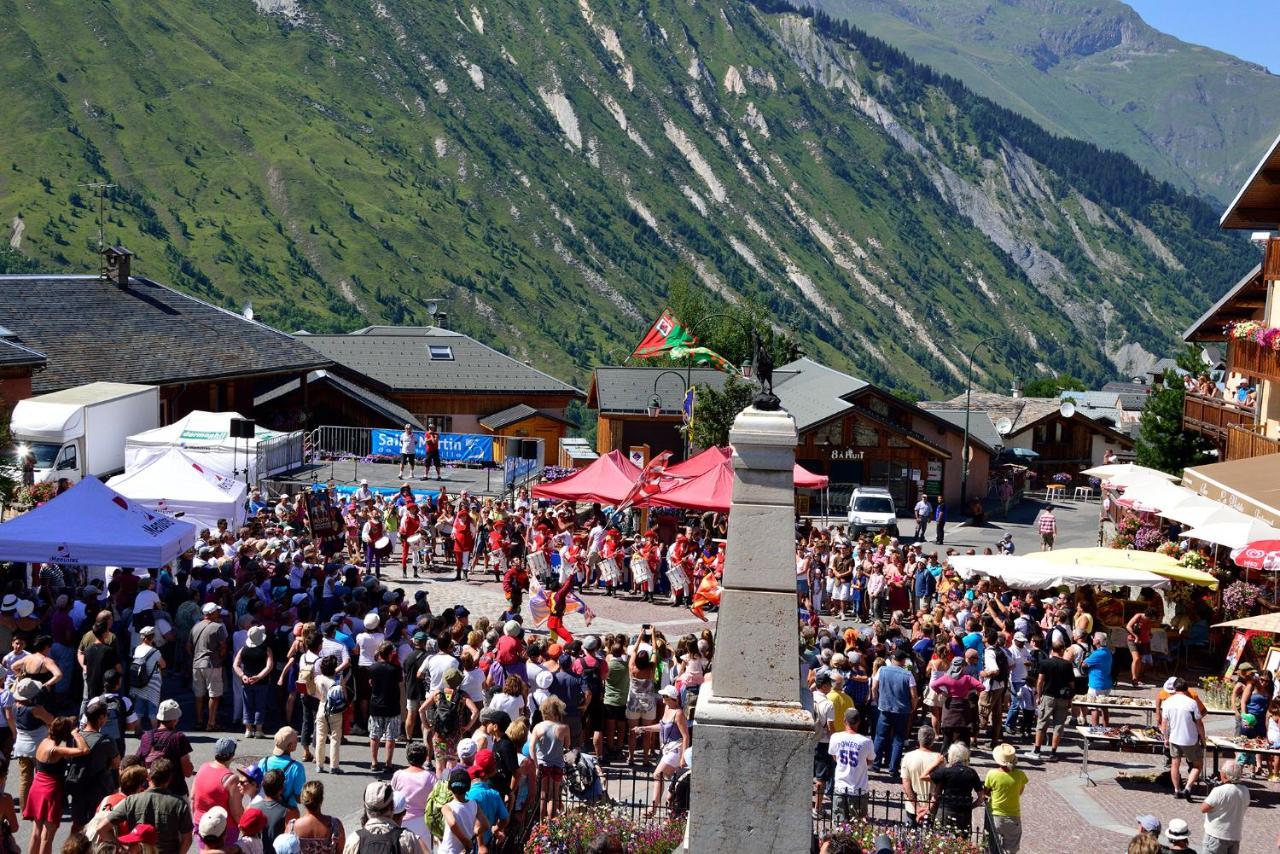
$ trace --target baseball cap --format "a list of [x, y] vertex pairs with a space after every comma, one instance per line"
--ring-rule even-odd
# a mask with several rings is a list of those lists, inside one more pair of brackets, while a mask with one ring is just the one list
[[484, 724], [495, 724], [505, 731], [511, 722], [509, 714], [501, 709], [493, 708], [485, 708], [480, 715], [480, 721]]
[[479, 750], [476, 754], [472, 764], [468, 770], [471, 777], [477, 779], [489, 777], [496, 772], [496, 758], [494, 752], [489, 748]]
[[[145, 823], [141, 823], [134, 826], [130, 832], [119, 836], [117, 841], [124, 844], [155, 844], [157, 840], [157, 832], [155, 826]], [[257, 811], [261, 815], [261, 811]]]
[[659, 695], [666, 698], [678, 701], [679, 699], [679, 689], [672, 685], [668, 685], [659, 690]]
[[156, 633], [156, 628], [153, 626], [146, 626], [139, 630], [139, 635], [144, 636], [154, 636]]
[[1171, 692], [1175, 690], [1177, 678], [1170, 676], [1163, 684], [1162, 688], [1166, 691]]
[[238, 827], [242, 833], [252, 836], [258, 835], [265, 827], [267, 823], [267, 817], [261, 810], [255, 807], [248, 807], [242, 814], [238, 823]]
[[220, 806], [215, 806], [205, 812], [198, 823], [198, 832], [201, 837], [220, 837], [225, 833], [228, 816], [227, 810]]
[[239, 766], [234, 770], [242, 779], [255, 785], [260, 786], [265, 773], [262, 767], [256, 764], [246, 765]]
[[220, 606], [213, 602], [209, 602], [202, 606], [202, 613], [207, 616], [216, 613], [220, 610]]
[[448, 781], [448, 786], [451, 791], [465, 791], [469, 789], [471, 784], [471, 778], [467, 769], [461, 768], [455, 768], [450, 774]]
[[474, 758], [478, 750], [478, 746], [473, 739], [467, 737], [459, 740], [456, 750], [459, 759], [468, 765]]
[[1137, 823], [1144, 831], [1155, 834], [1159, 833], [1161, 829], [1161, 822], [1157, 817], [1151, 814], [1143, 814], [1136, 817]]
[[392, 808], [393, 804], [393, 790], [390, 784], [384, 781], [373, 781], [366, 786], [363, 799], [366, 809], [372, 813], [383, 813]]
[[1018, 643], [1025, 643], [1027, 639], [1026, 635], [1022, 632], [1014, 632], [1013, 640]]

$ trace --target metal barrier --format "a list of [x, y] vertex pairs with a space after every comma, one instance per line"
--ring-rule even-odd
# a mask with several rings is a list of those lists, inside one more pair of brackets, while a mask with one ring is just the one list
[[259, 483], [264, 479], [275, 474], [293, 470], [302, 466], [306, 459], [306, 435], [300, 431], [294, 431], [258, 442], [256, 446], [256, 478]]
[[318, 426], [308, 435], [314, 461], [339, 459], [358, 458], [363, 459], [371, 456], [371, 431], [367, 428], [335, 426]]
[[[909, 801], [901, 791], [889, 791], [879, 790], [866, 795], [833, 794], [828, 799], [827, 809], [813, 820], [814, 836], [820, 842], [847, 823], [863, 822], [874, 827], [891, 830], [895, 840], [908, 842], [904, 850], [915, 850], [925, 834], [935, 834], [946, 831], [935, 814], [917, 823], [913, 801]], [[985, 822], [976, 826], [952, 828], [953, 836], [967, 839], [977, 847], [987, 850], [991, 833]]]

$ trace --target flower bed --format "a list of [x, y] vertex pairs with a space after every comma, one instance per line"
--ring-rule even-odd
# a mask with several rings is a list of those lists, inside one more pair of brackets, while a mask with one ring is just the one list
[[1242, 581], [1236, 581], [1225, 588], [1222, 596], [1223, 612], [1232, 618], [1248, 617], [1255, 613], [1265, 596], [1265, 592], [1258, 586]]
[[882, 834], [888, 835], [892, 843], [892, 854], [983, 854], [985, 846], [971, 840], [927, 828], [912, 828], [896, 826], [881, 826], [865, 822], [839, 825], [830, 836], [835, 841], [849, 840], [856, 843], [863, 851], [876, 851], [875, 839]]
[[1280, 328], [1266, 326], [1262, 322], [1254, 320], [1247, 320], [1226, 324], [1225, 331], [1228, 337], [1233, 339], [1252, 342], [1266, 349], [1275, 350], [1280, 350]]
[[537, 824], [532, 830], [523, 850], [529, 854], [586, 854], [595, 839], [602, 835], [607, 835], [629, 854], [672, 854], [683, 842], [685, 818], [658, 820], [644, 824], [633, 822], [606, 807], [594, 807], [573, 810]]

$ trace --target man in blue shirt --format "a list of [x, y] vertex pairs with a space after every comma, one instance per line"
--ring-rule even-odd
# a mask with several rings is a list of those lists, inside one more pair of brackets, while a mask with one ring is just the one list
[[914, 592], [917, 602], [917, 608], [931, 608], [936, 586], [936, 578], [922, 560], [917, 565], [914, 577]]
[[275, 770], [281, 772], [284, 778], [283, 792], [279, 800], [287, 809], [297, 809], [298, 799], [306, 780], [305, 766], [290, 755], [298, 746], [298, 735], [292, 727], [286, 726], [279, 729], [274, 738], [274, 748], [271, 754], [260, 761], [258, 765], [265, 773]]
[[967, 633], [962, 637], [961, 642], [966, 650], [972, 649], [976, 650], [980, 659], [984, 656], [985, 648], [980, 630], [980, 624], [977, 618], [970, 617], [966, 625]]
[[[1096, 632], [1094, 636], [1094, 650], [1082, 661], [1081, 668], [1087, 672], [1088, 698], [1110, 696], [1113, 685], [1112, 671], [1113, 661], [1113, 654], [1109, 646], [1109, 636], [1104, 632]], [[1096, 708], [1090, 709], [1090, 726], [1097, 726], [1100, 714], [1103, 727], [1109, 724], [1107, 710]]]
[[903, 750], [912, 714], [917, 702], [917, 691], [915, 676], [904, 667], [909, 655], [900, 648], [893, 654], [892, 663], [887, 664], [878, 671], [872, 690], [872, 697], [879, 711], [874, 741], [875, 755], [872, 770], [878, 773], [887, 763], [889, 772], [894, 779], [898, 778]]
[[468, 769], [473, 781], [467, 795], [467, 800], [477, 802], [489, 825], [484, 838], [486, 845], [492, 844], [496, 837], [500, 842], [510, 813], [501, 794], [491, 785], [490, 780], [497, 772], [496, 755], [488, 748], [477, 751], [472, 766]]

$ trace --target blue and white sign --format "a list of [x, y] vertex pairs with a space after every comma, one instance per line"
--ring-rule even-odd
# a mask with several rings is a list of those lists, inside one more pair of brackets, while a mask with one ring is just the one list
[[[440, 437], [440, 457], [443, 462], [471, 462], [475, 463], [494, 462], [494, 437], [485, 435], [442, 433]], [[372, 429], [371, 434], [371, 455], [375, 457], [398, 457], [400, 453], [400, 439], [403, 431], [379, 429]], [[425, 433], [414, 432], [414, 453], [417, 458], [425, 459]]]
[[513, 485], [542, 465], [539, 459], [526, 459], [507, 455], [504, 459], [504, 489], [510, 490]]

